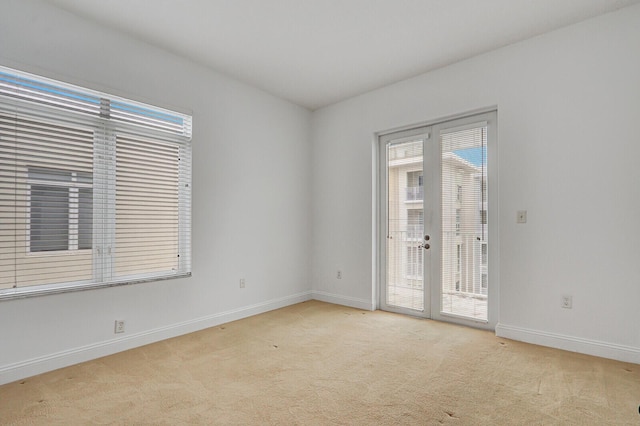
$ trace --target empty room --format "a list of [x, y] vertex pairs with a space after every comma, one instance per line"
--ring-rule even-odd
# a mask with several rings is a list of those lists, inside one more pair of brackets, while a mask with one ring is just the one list
[[435, 1], [431, 0], [0, 0], [0, 424], [259, 424], [310, 425], [433, 424], [470, 425], [523, 424], [640, 424], [640, 252], [634, 240], [640, 229], [631, 219], [640, 209], [640, 132], [634, 127], [640, 117], [640, 0]]

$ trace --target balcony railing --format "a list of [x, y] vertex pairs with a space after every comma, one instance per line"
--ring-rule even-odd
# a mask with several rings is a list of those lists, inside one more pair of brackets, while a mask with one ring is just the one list
[[424, 232], [424, 225], [420, 224], [421, 225], [414, 225], [410, 224], [408, 225], [407, 226], [407, 230], [405, 236], [405, 241], [422, 241]]
[[420, 186], [416, 187], [407, 187], [406, 190], [406, 201], [422, 201], [424, 198], [424, 188], [423, 186]]
[[406, 266], [406, 278], [411, 279], [415, 279], [419, 280], [422, 279], [423, 275], [423, 269], [424, 271], [423, 263], [419, 262], [409, 262], [405, 264]]

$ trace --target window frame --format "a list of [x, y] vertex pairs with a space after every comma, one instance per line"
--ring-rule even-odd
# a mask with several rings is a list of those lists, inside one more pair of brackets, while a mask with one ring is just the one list
[[[9, 220], [19, 221], [26, 231], [6, 240], [15, 256], [33, 259], [60, 256], [89, 255], [93, 278], [76, 280], [72, 271], [65, 277], [58, 277], [54, 271], [25, 278], [9, 277], [0, 290], [0, 300], [21, 298], [187, 277], [191, 276], [192, 247], [191, 210], [192, 117], [188, 114], [169, 110], [0, 66], [0, 112], [7, 127], [2, 139], [6, 146], [21, 146], [22, 142], [11, 136], [14, 119], [16, 132], [27, 132], [32, 124], [47, 137], [57, 137], [54, 129], [48, 134], [47, 125], [81, 129], [93, 134], [86, 146], [93, 159], [92, 184], [50, 181], [43, 179], [31, 179], [28, 175], [29, 168], [40, 168], [17, 157], [8, 157], [5, 161], [22, 180], [15, 183], [16, 195], [8, 201], [20, 206]], [[111, 219], [105, 219], [104, 204], [115, 213], [115, 188], [116, 180], [115, 137], [119, 133], [175, 146], [178, 163], [176, 214], [179, 221], [177, 237], [173, 243], [179, 252], [175, 273], [156, 272], [149, 266], [150, 273], [120, 276], [115, 273], [115, 255], [111, 254], [116, 231], [114, 214]], [[75, 191], [77, 218], [67, 218], [75, 238], [72, 243], [72, 231], [67, 238], [67, 250], [31, 251], [32, 188], [40, 184], [69, 188], [69, 205], [72, 201], [72, 187]], [[81, 219], [79, 202], [82, 188], [92, 188], [91, 248], [80, 248]], [[28, 141], [21, 156], [33, 156], [33, 146]], [[81, 173], [72, 165], [64, 164], [64, 172]], [[44, 161], [57, 167], [52, 156], [46, 156]], [[70, 155], [64, 142], [60, 151]], [[97, 164], [97, 159], [109, 165]], [[96, 175], [99, 168], [105, 170]]]

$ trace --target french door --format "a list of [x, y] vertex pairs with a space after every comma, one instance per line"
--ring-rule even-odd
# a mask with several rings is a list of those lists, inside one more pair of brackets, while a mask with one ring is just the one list
[[497, 281], [489, 272], [491, 254], [495, 251], [490, 244], [490, 229], [491, 219], [489, 198], [490, 156], [494, 145], [496, 113], [490, 112], [384, 135], [379, 138], [380, 180], [379, 303], [380, 309], [430, 318], [473, 324], [477, 326], [493, 328], [497, 314], [492, 300], [497, 290]]

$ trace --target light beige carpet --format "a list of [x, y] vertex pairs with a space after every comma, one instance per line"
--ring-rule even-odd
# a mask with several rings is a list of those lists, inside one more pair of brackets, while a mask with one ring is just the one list
[[565, 424], [569, 425], [640, 424], [640, 366], [504, 340], [489, 332], [383, 312], [371, 312], [311, 301], [16, 382], [0, 387], [0, 424], [93, 424], [340, 425], [438, 425]]

